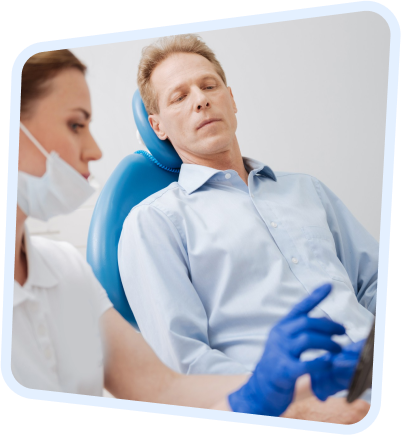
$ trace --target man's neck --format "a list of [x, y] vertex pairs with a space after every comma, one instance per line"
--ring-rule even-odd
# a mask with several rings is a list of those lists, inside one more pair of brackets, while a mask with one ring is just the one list
[[248, 173], [245, 167], [239, 147], [234, 148], [214, 155], [206, 156], [192, 156], [189, 158], [182, 158], [184, 163], [191, 164], [195, 164], [212, 168], [217, 169], [222, 171], [231, 169], [236, 171], [245, 184], [248, 185]]

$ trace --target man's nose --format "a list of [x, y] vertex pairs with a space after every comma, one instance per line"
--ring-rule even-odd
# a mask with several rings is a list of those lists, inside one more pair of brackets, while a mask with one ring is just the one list
[[195, 91], [195, 97], [194, 101], [195, 109], [198, 112], [205, 109], [210, 107], [210, 103], [206, 95], [202, 90], [199, 89]]
[[98, 146], [92, 135], [89, 133], [87, 138], [86, 139], [83, 150], [82, 155], [82, 161], [83, 159], [86, 163], [87, 162], [95, 160], [99, 160], [102, 156], [102, 152]]

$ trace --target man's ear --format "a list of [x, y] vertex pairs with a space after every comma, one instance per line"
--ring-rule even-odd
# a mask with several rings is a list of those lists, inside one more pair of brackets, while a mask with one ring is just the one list
[[149, 115], [148, 118], [148, 120], [153, 130], [160, 140], [166, 140], [167, 138], [167, 133], [165, 133], [162, 129], [160, 125], [160, 120], [159, 120], [157, 115]]
[[230, 93], [231, 99], [232, 99], [232, 103], [234, 111], [234, 113], [237, 113], [237, 108], [234, 98], [231, 87], [227, 87]]

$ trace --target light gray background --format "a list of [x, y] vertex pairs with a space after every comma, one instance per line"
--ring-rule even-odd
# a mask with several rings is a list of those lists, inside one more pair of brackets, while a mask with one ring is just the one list
[[[238, 107], [238, 137], [243, 155], [261, 160], [274, 170], [306, 173], [316, 176], [338, 195], [369, 232], [378, 240], [379, 235], [384, 146], [390, 32], [387, 24], [379, 15], [369, 12], [348, 14], [200, 33], [205, 42], [214, 50], [224, 69]], [[92, 163], [91, 169], [101, 186], [105, 183], [117, 164], [127, 155], [143, 147], [136, 140], [136, 128], [131, 109], [131, 100], [136, 87], [136, 74], [142, 48], [154, 39], [79, 48], [72, 50], [88, 67], [87, 79], [92, 97], [93, 119], [91, 130], [103, 152], [102, 161]], [[30, 220], [31, 232], [70, 241], [85, 254], [87, 232], [96, 197], [72, 215], [56, 218], [46, 224]]]

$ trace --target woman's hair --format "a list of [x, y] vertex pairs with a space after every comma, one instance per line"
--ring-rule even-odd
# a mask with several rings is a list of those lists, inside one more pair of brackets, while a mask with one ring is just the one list
[[198, 35], [189, 34], [177, 35], [164, 37], [159, 39], [154, 43], [146, 47], [142, 51], [142, 56], [138, 67], [137, 82], [141, 96], [148, 114], [157, 114], [159, 111], [157, 96], [150, 83], [151, 75], [155, 68], [164, 60], [174, 53], [192, 53], [200, 55], [204, 57], [212, 63], [216, 71], [223, 81], [225, 85], [227, 85], [225, 73], [220, 63], [216, 58], [214, 53], [201, 39]]
[[25, 117], [29, 115], [32, 105], [36, 100], [48, 94], [51, 89], [49, 80], [55, 76], [61, 71], [70, 68], [75, 68], [85, 74], [86, 66], [79, 61], [68, 49], [58, 50], [38, 53], [29, 58], [22, 69], [21, 90], [21, 117]]

